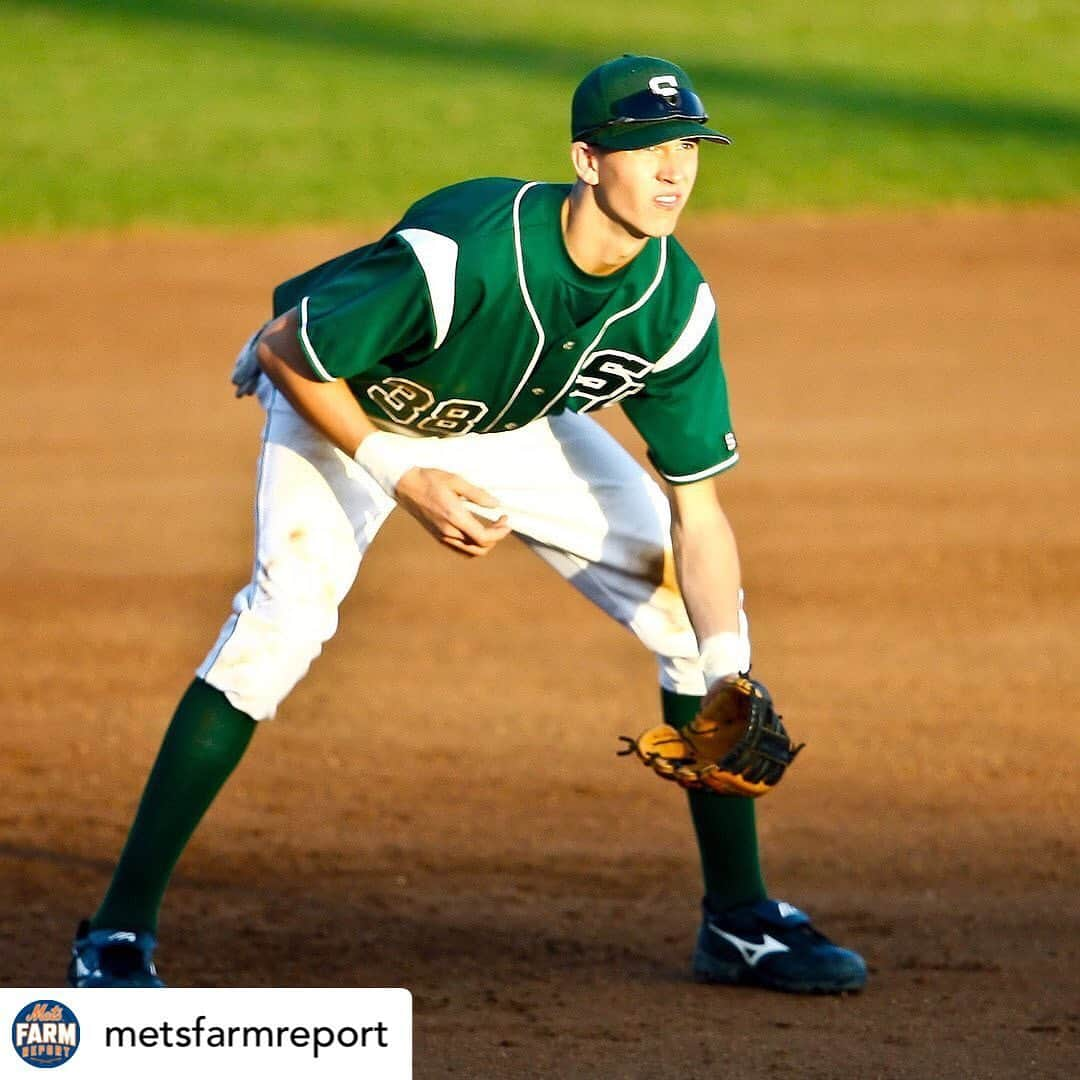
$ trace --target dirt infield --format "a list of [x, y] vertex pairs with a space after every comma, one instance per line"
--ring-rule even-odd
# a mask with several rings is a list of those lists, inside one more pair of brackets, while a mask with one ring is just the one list
[[[617, 738], [654, 720], [652, 661], [513, 540], [475, 565], [438, 550], [410, 519], [391, 519], [344, 608], [342, 630], [274, 723], [262, 732], [181, 862], [163, 914], [160, 967], [175, 986], [407, 986], [415, 996], [416, 1077], [755, 1078], [1068, 1077], [1080, 1076], [1079, 739], [1080, 483], [1076, 366], [1080, 285], [1080, 210], [690, 221], [684, 238], [716, 286], [743, 464], [719, 482], [741, 546], [758, 675], [771, 685], [794, 734], [810, 745], [784, 784], [759, 807], [766, 871], [773, 893], [808, 908], [826, 932], [866, 954], [873, 980], [857, 997], [810, 999], [698, 986], [687, 977], [699, 892], [696, 858], [683, 796], [615, 754]], [[139, 235], [0, 244], [0, 309], [5, 327], [3, 466], [0, 952], [6, 985], [51, 986], [61, 979], [72, 928], [100, 897], [170, 711], [249, 570], [250, 490], [259, 408], [232, 400], [224, 380], [235, 348], [262, 313], [272, 283], [366, 236], [337, 232], [232, 237]], [[640, 450], [617, 415], [611, 426]]]

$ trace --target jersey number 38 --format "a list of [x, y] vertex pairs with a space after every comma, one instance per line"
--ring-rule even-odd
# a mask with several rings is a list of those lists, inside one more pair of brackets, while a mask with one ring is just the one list
[[430, 435], [442, 436], [466, 434], [489, 412], [486, 404], [473, 400], [452, 398], [437, 402], [428, 388], [411, 380], [399, 377], [388, 377], [368, 388], [367, 395], [396, 423]]

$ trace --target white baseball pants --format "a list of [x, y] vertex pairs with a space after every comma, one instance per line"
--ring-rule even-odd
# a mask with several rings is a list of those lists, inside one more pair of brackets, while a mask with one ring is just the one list
[[[422, 443], [427, 465], [454, 472], [492, 493], [518, 536], [592, 602], [635, 634], [658, 659], [660, 685], [679, 693], [701, 695], [705, 687], [695, 638], [676, 584], [669, 536], [670, 508], [658, 485], [614, 438], [589, 417], [568, 412], [539, 419], [515, 431], [449, 438]], [[367, 548], [396, 504], [361, 467], [312, 428], [263, 375], [257, 393], [267, 413], [257, 478], [255, 552], [252, 581], [234, 598], [233, 611], [196, 674], [223, 692], [234, 706], [257, 720], [270, 719], [337, 629], [338, 608], [353, 583]]]

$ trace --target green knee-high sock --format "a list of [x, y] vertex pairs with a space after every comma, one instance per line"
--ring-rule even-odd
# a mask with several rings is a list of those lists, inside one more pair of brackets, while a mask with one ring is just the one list
[[181, 699], [150, 774], [135, 819], [104, 900], [91, 921], [91, 926], [156, 931], [159, 907], [174, 867], [200, 820], [240, 760], [252, 737], [257, 722], [230, 704], [224, 694], [196, 678]]
[[[687, 791], [701, 859], [706, 902], [715, 911], [742, 904], [756, 902], [767, 897], [759, 857], [754, 800], [746, 797], [722, 795], [709, 791]], [[701, 698], [680, 694], [661, 689], [664, 721], [678, 729], [690, 723], [700, 708]]]

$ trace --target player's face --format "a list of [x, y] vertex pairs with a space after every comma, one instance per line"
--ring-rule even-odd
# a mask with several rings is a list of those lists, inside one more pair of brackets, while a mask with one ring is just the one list
[[698, 141], [693, 139], [680, 139], [640, 149], [620, 151], [599, 151], [596, 160], [597, 181], [594, 190], [597, 203], [607, 216], [636, 238], [665, 236], [672, 233], [695, 183], [698, 165]]

